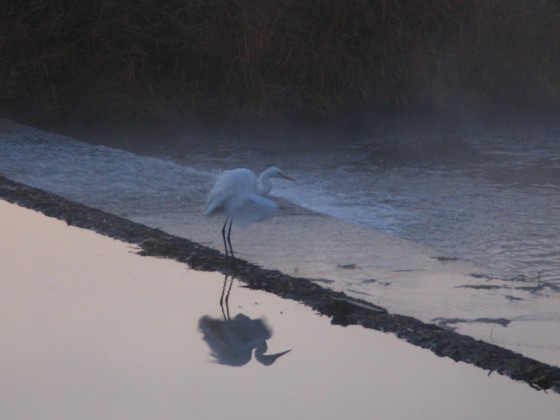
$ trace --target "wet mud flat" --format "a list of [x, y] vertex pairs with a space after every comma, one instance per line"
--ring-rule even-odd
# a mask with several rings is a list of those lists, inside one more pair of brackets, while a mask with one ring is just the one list
[[491, 372], [496, 372], [516, 380], [525, 382], [535, 389], [548, 390], [560, 393], [560, 368], [531, 359], [509, 350], [449, 330], [436, 325], [428, 324], [411, 317], [388, 313], [385, 309], [361, 300], [352, 298], [343, 293], [327, 289], [307, 279], [290, 276], [275, 270], [269, 270], [239, 259], [234, 263], [218, 251], [191, 241], [128, 220], [13, 181], [0, 175], [0, 198], [19, 205], [65, 221], [69, 225], [85, 228], [110, 237], [138, 245], [142, 255], [146, 255], [173, 259], [186, 264], [195, 270], [215, 271], [231, 275], [251, 288], [273, 293], [283, 298], [290, 299], [303, 303], [323, 315], [330, 316], [332, 325], [360, 325], [364, 327], [390, 333], [414, 345], [430, 350], [439, 356], [472, 364]]

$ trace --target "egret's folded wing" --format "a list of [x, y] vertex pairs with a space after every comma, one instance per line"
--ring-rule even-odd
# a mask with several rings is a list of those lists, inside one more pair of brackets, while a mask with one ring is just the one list
[[233, 221], [238, 225], [243, 227], [255, 223], [264, 221], [270, 219], [274, 214], [278, 207], [275, 203], [268, 199], [257, 194], [248, 194], [246, 200], [238, 207], [230, 213]]
[[234, 209], [240, 206], [245, 202], [247, 194], [256, 192], [256, 176], [248, 169], [241, 168], [223, 172], [217, 179], [215, 184], [208, 195], [206, 208], [204, 212], [205, 215], [210, 215], [216, 212], [225, 211], [227, 215]]

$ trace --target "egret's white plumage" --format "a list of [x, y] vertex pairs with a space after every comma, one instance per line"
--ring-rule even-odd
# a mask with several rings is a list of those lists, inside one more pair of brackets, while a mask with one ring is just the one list
[[[277, 167], [271, 167], [265, 171], [257, 178], [253, 172], [246, 168], [242, 168], [226, 171], [219, 176], [208, 196], [206, 208], [204, 214], [208, 216], [221, 213], [227, 215], [222, 231], [226, 253], [228, 254], [228, 245], [233, 256], [231, 247], [230, 236], [232, 222], [243, 227], [270, 219], [278, 208], [274, 202], [265, 197], [272, 189], [271, 178], [278, 177], [294, 181], [293, 179], [285, 175]], [[226, 243], [225, 229], [229, 220], [230, 224]]]
[[204, 215], [211, 215], [216, 213], [223, 212], [237, 224], [244, 227], [257, 222], [265, 220], [271, 217], [278, 206], [270, 200], [262, 196], [270, 192], [271, 186], [267, 189], [251, 170], [242, 168], [226, 171], [220, 175], [217, 181], [208, 196], [207, 205]]

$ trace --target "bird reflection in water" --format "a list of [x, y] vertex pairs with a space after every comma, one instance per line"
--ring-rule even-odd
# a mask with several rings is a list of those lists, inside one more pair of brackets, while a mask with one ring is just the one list
[[289, 350], [274, 354], [266, 354], [268, 347], [266, 341], [272, 337], [272, 331], [263, 319], [252, 319], [241, 313], [231, 319], [229, 308], [229, 298], [234, 279], [226, 274], [220, 300], [220, 305], [222, 312], [223, 320], [205, 315], [199, 319], [199, 329], [211, 350], [211, 355], [215, 358], [217, 363], [232, 366], [243, 366], [251, 360], [254, 349], [255, 360], [266, 366], [270, 366], [280, 357], [286, 354]]

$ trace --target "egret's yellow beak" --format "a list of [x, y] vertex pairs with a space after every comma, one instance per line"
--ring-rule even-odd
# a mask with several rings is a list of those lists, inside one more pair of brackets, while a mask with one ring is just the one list
[[279, 175], [280, 177], [290, 181], [296, 181], [295, 179], [281, 173]]

